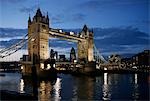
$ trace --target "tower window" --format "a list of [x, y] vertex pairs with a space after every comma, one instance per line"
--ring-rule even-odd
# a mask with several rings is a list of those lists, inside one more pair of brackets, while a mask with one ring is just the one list
[[41, 26], [43, 27], [41, 28], [46, 29], [46, 26], [44, 25]]

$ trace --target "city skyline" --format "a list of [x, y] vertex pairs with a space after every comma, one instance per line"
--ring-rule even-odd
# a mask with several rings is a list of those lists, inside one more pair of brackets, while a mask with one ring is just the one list
[[83, 1], [64, 0], [60, 1], [56, 0], [31, 0], [33, 1], [28, 0], [24, 1], [25, 0], [0, 0], [0, 6], [1, 4], [0, 10], [0, 14], [3, 16], [0, 16], [0, 27], [7, 28], [19, 28], [23, 29], [27, 28], [27, 20], [29, 15], [29, 13], [32, 18], [36, 10], [39, 6], [45, 15], [46, 15], [48, 11], [50, 22], [50, 26], [54, 28], [63, 28], [67, 29], [74, 28], [80, 28], [85, 24], [86, 24], [92, 28], [97, 27], [107, 28], [112, 27], [121, 27], [132, 26], [135, 28], [137, 28], [142, 31], [148, 33], [149, 18], [148, 13], [148, 8], [149, 3], [148, 0], [123, 0], [119, 1], [113, 0], [81, 0]]

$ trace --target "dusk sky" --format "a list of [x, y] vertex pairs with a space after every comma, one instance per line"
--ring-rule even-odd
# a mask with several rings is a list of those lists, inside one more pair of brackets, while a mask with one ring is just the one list
[[41, 10], [45, 15], [47, 11], [48, 12], [50, 20], [51, 27], [56, 28], [82, 28], [83, 25], [86, 24], [91, 28], [96, 27], [108, 28], [109, 27], [121, 27], [132, 26], [138, 28], [142, 31], [147, 32], [148, 32], [148, 26], [150, 22], [150, 17], [148, 13], [150, 1], [148, 0], [0, 0], [0, 27], [7, 28], [23, 28], [21, 29], [27, 28], [27, 22], [29, 14], [33, 17], [35, 13], [38, 6], [42, 9]]

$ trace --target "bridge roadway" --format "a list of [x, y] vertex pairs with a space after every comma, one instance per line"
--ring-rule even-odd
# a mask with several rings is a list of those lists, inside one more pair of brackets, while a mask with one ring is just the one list
[[[66, 62], [64, 62], [56, 61], [55, 68], [58, 70], [64, 70], [62, 71], [67, 70], [74, 70], [79, 69], [83, 66], [76, 63]], [[30, 61], [19, 61], [19, 63], [24, 64], [32, 65], [32, 62]], [[41, 63], [45, 62], [43, 61], [39, 62]]]
[[80, 41], [84, 41], [86, 39], [84, 38], [79, 36], [73, 32], [63, 32], [62, 30], [58, 29], [54, 29], [50, 28], [49, 31], [50, 36], [53, 37], [61, 39], [64, 39], [70, 41], [76, 42]]

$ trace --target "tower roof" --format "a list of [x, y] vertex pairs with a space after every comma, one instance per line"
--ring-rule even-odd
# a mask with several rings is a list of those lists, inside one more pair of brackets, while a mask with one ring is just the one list
[[42, 14], [40, 8], [38, 8], [36, 14], [37, 17], [42, 17]]
[[28, 22], [31, 23], [31, 19], [29, 14], [29, 17]]
[[85, 24], [82, 30], [85, 32], [89, 31], [88, 30], [87, 24], [86, 26]]
[[71, 54], [73, 52], [74, 54], [75, 50], [72, 46], [71, 50]]

